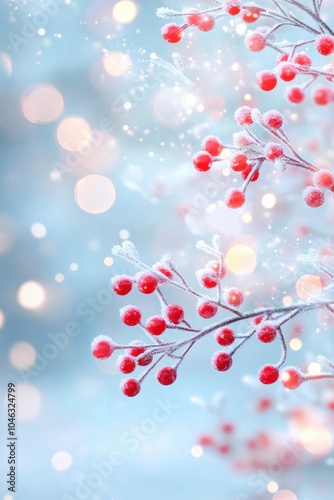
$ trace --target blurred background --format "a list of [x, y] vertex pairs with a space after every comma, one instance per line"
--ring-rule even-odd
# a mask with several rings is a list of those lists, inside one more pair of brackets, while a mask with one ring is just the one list
[[[246, 204], [238, 211], [227, 210], [222, 199], [233, 178], [224, 163], [205, 176], [194, 172], [191, 159], [206, 134], [216, 134], [226, 143], [233, 143], [233, 134], [239, 131], [232, 116], [239, 105], [257, 106], [263, 111], [277, 107], [285, 114], [285, 129], [302, 155], [321, 167], [330, 167], [334, 158], [332, 105], [318, 110], [308, 98], [301, 108], [285, 103], [282, 83], [268, 96], [256, 87], [254, 72], [275, 66], [274, 53], [249, 54], [242, 39], [248, 27], [238, 20], [221, 19], [210, 34], [189, 29], [177, 47], [163, 42], [160, 31], [165, 21], [155, 16], [156, 6], [181, 7], [176, 0], [154, 3], [137, 0], [47, 0], [41, 1], [1, 0], [0, 61], [1, 116], [0, 289], [1, 396], [2, 400], [1, 436], [6, 437], [7, 382], [16, 383], [17, 413], [17, 492], [12, 494], [6, 487], [7, 451], [3, 443], [0, 450], [1, 500], [119, 500], [142, 499], [243, 500], [254, 499], [295, 500], [332, 499], [333, 475], [334, 386], [327, 382], [310, 383], [291, 394], [279, 387], [263, 387], [257, 380], [257, 370], [264, 362], [276, 362], [280, 354], [278, 344], [263, 347], [252, 341], [239, 351], [230, 373], [214, 373], [210, 360], [216, 348], [213, 338], [200, 341], [181, 365], [176, 385], [161, 387], [151, 375], [136, 398], [126, 399], [118, 388], [121, 378], [115, 367], [115, 359], [97, 362], [90, 353], [91, 338], [99, 334], [109, 335], [118, 342], [129, 343], [135, 335], [120, 322], [119, 308], [129, 302], [111, 293], [110, 278], [117, 273], [135, 274], [130, 265], [112, 256], [111, 247], [128, 239], [134, 242], [144, 262], [151, 265], [169, 253], [192, 285], [196, 286], [195, 271], [208, 260], [194, 246], [198, 239], [209, 241], [217, 232], [231, 258], [225, 285], [239, 287], [246, 293], [245, 310], [268, 304], [288, 305], [302, 297], [309, 285], [319, 296], [325, 283], [316, 271], [297, 263], [297, 256], [314, 248], [332, 251], [333, 199], [314, 211], [302, 202], [302, 190], [309, 180], [298, 171], [279, 173], [266, 166], [257, 185], [250, 188]], [[333, 357], [333, 320], [322, 311], [308, 314], [286, 325], [285, 331], [289, 345], [288, 363], [309, 368], [318, 353]], [[158, 300], [133, 291], [130, 299], [146, 316], [159, 313]], [[170, 298], [182, 302], [190, 321], [198, 322], [193, 299], [170, 291]], [[184, 7], [206, 7], [206, 2], [190, 4]], [[227, 433], [225, 423], [233, 425]]]

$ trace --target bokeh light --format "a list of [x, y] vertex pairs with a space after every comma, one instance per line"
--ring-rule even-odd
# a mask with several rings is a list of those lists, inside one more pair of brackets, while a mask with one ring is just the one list
[[0, 329], [2, 329], [5, 323], [5, 315], [3, 311], [1, 309], [0, 312]]
[[17, 420], [31, 420], [35, 418], [40, 413], [42, 405], [42, 397], [40, 391], [36, 387], [31, 384], [27, 383], [17, 383], [16, 386], [16, 398], [19, 403], [17, 406]]
[[75, 187], [75, 199], [79, 207], [86, 212], [93, 214], [99, 214], [108, 210], [114, 203], [116, 196], [115, 189], [111, 180], [106, 177], [99, 175], [88, 175], [78, 181]]
[[40, 308], [44, 303], [46, 298], [46, 294], [44, 289], [42, 285], [35, 281], [27, 281], [22, 284], [19, 288], [17, 295], [17, 299], [19, 304], [25, 309], [32, 310]]
[[81, 117], [77, 116], [70, 116], [63, 119], [58, 126], [56, 134], [58, 142], [62, 148], [68, 151], [81, 151], [89, 144], [92, 139], [92, 135], [90, 125], [86, 120]]
[[302, 341], [298, 338], [295, 338], [291, 339], [289, 344], [291, 349], [295, 351], [297, 351], [301, 349], [302, 345]]
[[299, 278], [296, 284], [296, 289], [298, 296], [302, 299], [306, 301], [317, 297], [321, 294], [323, 286], [320, 277], [315, 275], [305, 274]]
[[193, 457], [198, 458], [200, 458], [203, 454], [203, 448], [199, 445], [194, 445], [191, 449], [191, 453]]
[[117, 51], [113, 51], [108, 53], [103, 59], [103, 65], [105, 70], [109, 75], [114, 76], [120, 76], [127, 72], [131, 68], [132, 62], [130, 57], [128, 54]]
[[268, 492], [273, 493], [277, 492], [279, 488], [279, 487], [276, 481], [271, 481], [267, 484], [267, 488]]
[[25, 370], [31, 367], [35, 363], [36, 359], [36, 352], [33, 346], [29, 342], [21, 341], [23, 342], [18, 342], [14, 344], [10, 350], [9, 355], [9, 359], [12, 366], [16, 369], [21, 370]]
[[72, 456], [69, 452], [65, 451], [59, 451], [54, 454], [51, 459], [51, 463], [53, 468], [58, 471], [62, 471], [66, 470], [70, 468], [73, 462], [73, 460]]
[[298, 500], [297, 496], [290, 490], [283, 489], [285, 490], [280, 490], [275, 493], [272, 499], [273, 500]]
[[302, 429], [298, 434], [298, 439], [306, 450], [311, 454], [317, 456], [323, 456], [327, 454], [332, 450], [333, 446], [333, 438], [330, 432], [325, 428], [321, 426], [313, 425], [315, 426], [307, 426]]
[[63, 98], [58, 89], [51, 85], [47, 84], [39, 84], [25, 91], [22, 96], [21, 103], [22, 111], [26, 119], [32, 123], [38, 124], [49, 123], [54, 121], [62, 114], [64, 106]]
[[262, 206], [265, 208], [270, 209], [274, 207], [276, 203], [276, 199], [275, 195], [271, 193], [268, 193], [264, 195], [261, 200]]
[[47, 232], [46, 227], [41, 223], [33, 223], [31, 227], [31, 232], [34, 237], [38, 239], [44, 238], [46, 236]]
[[257, 262], [256, 253], [248, 246], [239, 244], [230, 248], [227, 253], [225, 257], [225, 263], [227, 268], [232, 272], [237, 275], [245, 275], [253, 272], [256, 267]]
[[113, 10], [113, 16], [116, 21], [122, 24], [126, 24], [132, 22], [136, 16], [138, 10], [136, 5], [133, 1], [129, 0], [121, 0], [114, 5]]

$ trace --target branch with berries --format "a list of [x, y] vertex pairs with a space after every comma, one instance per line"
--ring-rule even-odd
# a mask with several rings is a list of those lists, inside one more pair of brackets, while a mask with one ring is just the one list
[[[303, 198], [307, 205], [314, 208], [319, 207], [325, 202], [325, 191], [334, 192], [334, 176], [328, 169], [320, 169], [301, 157], [291, 143], [283, 128], [283, 117], [279, 111], [271, 110], [263, 114], [258, 109], [242, 106], [236, 110], [234, 117], [236, 121], [244, 130], [234, 135], [234, 145], [224, 144], [217, 136], [206, 136], [202, 142], [202, 151], [196, 153], [193, 157], [193, 164], [197, 171], [204, 172], [210, 170], [215, 162], [225, 161], [226, 156], [230, 153], [229, 166], [233, 172], [240, 173], [243, 182], [240, 188], [231, 188], [226, 192], [225, 201], [227, 206], [234, 209], [242, 207], [246, 200], [246, 191], [250, 183], [258, 180], [261, 169], [266, 162], [271, 163], [276, 170], [283, 172], [289, 167], [300, 168], [312, 173], [312, 184], [303, 190]], [[266, 142], [260, 139], [252, 129], [252, 125], [259, 127], [274, 140]]]
[[[208, 254], [211, 258], [202, 269], [197, 270], [196, 274], [199, 285], [206, 291], [213, 290], [214, 296], [196, 290], [189, 284], [171, 259], [165, 256], [161, 261], [152, 266], [148, 266], [141, 261], [134, 245], [128, 241], [113, 248], [113, 254], [126, 260], [135, 266], [140, 271], [133, 276], [115, 276], [112, 280], [112, 288], [118, 296], [128, 295], [134, 286], [144, 295], [156, 294], [160, 310], [158, 314], [143, 320], [141, 310], [132, 304], [120, 308], [120, 316], [125, 326], [139, 328], [147, 338], [146, 343], [137, 339], [126, 345], [117, 343], [106, 335], [99, 335], [92, 342], [92, 354], [99, 359], [110, 358], [114, 351], [122, 350], [126, 353], [119, 356], [116, 363], [118, 370], [124, 374], [133, 373], [137, 368], [144, 367], [144, 371], [136, 378], [128, 378], [122, 381], [121, 388], [125, 395], [131, 397], [139, 393], [144, 379], [161, 363], [156, 375], [158, 382], [163, 385], [172, 385], [176, 380], [180, 365], [196, 343], [208, 335], [213, 335], [218, 345], [225, 348], [214, 353], [212, 357], [212, 368], [222, 372], [231, 369], [237, 350], [255, 335], [262, 344], [268, 344], [278, 338], [281, 348], [281, 357], [276, 363], [263, 365], [258, 372], [259, 380], [264, 384], [272, 384], [278, 380], [281, 372], [281, 382], [285, 388], [294, 389], [307, 380], [326, 378], [334, 378], [334, 365], [325, 358], [321, 359], [329, 371], [317, 375], [305, 374], [293, 367], [283, 369], [287, 355], [286, 343], [283, 331], [283, 326], [298, 315], [310, 311], [323, 308], [334, 314], [334, 300], [327, 299], [298, 303], [283, 307], [265, 307], [243, 312], [239, 310], [244, 300], [244, 295], [240, 289], [233, 287], [223, 287], [222, 282], [226, 275], [226, 270], [222, 245], [218, 236], [214, 236], [211, 246], [202, 241], [197, 243], [197, 248]], [[172, 287], [186, 294], [193, 296], [196, 301], [196, 312], [199, 317], [206, 320], [216, 319], [203, 328], [193, 326], [185, 316], [182, 305], [169, 303], [165, 296], [165, 287]], [[181, 334], [183, 338], [177, 340], [163, 341], [161, 336], [169, 331]], [[246, 327], [246, 333], [238, 333], [239, 324]], [[322, 271], [329, 275], [330, 273], [321, 261]], [[164, 360], [169, 360], [172, 365], [161, 364]]]
[[[211, 31], [215, 27], [217, 20], [225, 16], [232, 17], [251, 25], [259, 21], [269, 21], [271, 26], [262, 25], [245, 35], [245, 45], [251, 52], [260, 52], [268, 47], [279, 53], [274, 68], [270, 70], [264, 70], [257, 73], [256, 80], [259, 87], [265, 91], [272, 91], [276, 86], [279, 78], [285, 82], [291, 82], [298, 75], [310, 76], [303, 84], [290, 86], [286, 90], [286, 97], [291, 103], [300, 104], [305, 98], [305, 90], [322, 77], [326, 78], [329, 82], [334, 82], [334, 62], [320, 66], [313, 65], [311, 57], [305, 52], [299, 49], [306, 47], [314, 47], [317, 53], [323, 56], [330, 56], [334, 51], [334, 32], [324, 20], [321, 14], [322, 0], [311, 0], [309, 7], [302, 2], [294, 0], [268, 0], [268, 7], [264, 7], [253, 2], [242, 3], [238, 0], [231, 0], [221, 1], [217, 0], [215, 7], [202, 10], [193, 9], [181, 12], [165, 8], [157, 9], [157, 15], [164, 18], [184, 20], [183, 24], [169, 23], [162, 28], [162, 37], [170, 43], [176, 43], [182, 40], [184, 32], [187, 28], [196, 28], [203, 32]], [[330, 86], [320, 85], [312, 91], [312, 100], [319, 105], [326, 105], [334, 100], [334, 91]], [[307, 38], [294, 41], [282, 40], [276, 42], [276, 36], [284, 28], [294, 28], [294, 32], [299, 33]]]

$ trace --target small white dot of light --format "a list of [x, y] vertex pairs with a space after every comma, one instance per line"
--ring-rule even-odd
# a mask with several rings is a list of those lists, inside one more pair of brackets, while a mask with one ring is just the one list
[[5, 316], [2, 310], [0, 310], [0, 329], [2, 328], [5, 322]]
[[56, 34], [55, 36], [60, 39], [61, 37], [62, 39], [62, 34]]
[[201, 105], [198, 105], [196, 109], [197, 109], [198, 112], [203, 112], [204, 110], [204, 106], [200, 104]]
[[244, 223], [250, 223], [252, 220], [252, 215], [249, 213], [245, 213], [244, 215], [243, 213], [242, 219]]
[[275, 195], [271, 193], [266, 193], [262, 198], [261, 202], [263, 207], [269, 209], [274, 207], [276, 203], [276, 199]]
[[73, 460], [71, 454], [65, 451], [59, 451], [52, 456], [51, 461], [52, 465], [55, 470], [62, 471], [66, 470], [72, 466]]
[[223, 26], [223, 28], [222, 28], [224, 32], [228, 32], [228, 27], [227, 26]]
[[129, 126], [127, 125], [123, 125], [122, 129], [125, 131], [128, 131], [129, 130]]
[[13, 497], [10, 495], [5, 495], [3, 498], [3, 500], [13, 500]]
[[120, 230], [119, 234], [120, 238], [125, 240], [129, 239], [130, 235], [129, 231], [125, 229], [121, 229], [123, 230]]
[[292, 297], [287, 295], [288, 296], [284, 296], [283, 299], [283, 303], [285, 306], [289, 306], [291, 305], [293, 301], [292, 302]]
[[271, 481], [267, 484], [267, 488], [268, 492], [273, 493], [277, 492], [279, 488], [279, 487], [276, 481]]
[[250, 101], [252, 98], [253, 97], [249, 94], [245, 94], [244, 98], [246, 101]]
[[54, 181], [56, 181], [60, 179], [61, 177], [61, 175], [59, 171], [55, 170], [50, 172], [50, 179]]
[[191, 449], [191, 453], [193, 457], [198, 458], [200, 458], [203, 454], [203, 448], [199, 445], [194, 445]]
[[246, 24], [242, 23], [240, 23], [236, 26], [235, 30], [238, 35], [244, 35], [247, 29], [247, 28]]
[[124, 102], [124, 107], [126, 110], [130, 110], [132, 107], [131, 103], [130, 102], [126, 102], [125, 104]]
[[114, 261], [112, 257], [109, 256], [104, 259], [104, 264], [108, 267], [112, 266]]
[[57, 273], [55, 276], [55, 281], [59, 283], [63, 282], [64, 280], [65, 279], [63, 274], [61, 273]]
[[157, 58], [157, 54], [153, 52], [154, 53], [150, 53], [150, 58], [155, 59]]
[[41, 29], [38, 29], [38, 33], [40, 36], [44, 36], [46, 32], [47, 31], [43, 28], [39, 28]]
[[148, 155], [149, 157], [153, 157], [154, 156], [154, 152], [149, 152]]
[[77, 263], [73, 263], [70, 265], [70, 269], [73, 271], [77, 271], [79, 267]]
[[291, 113], [290, 118], [292, 121], [297, 121], [299, 117], [297, 113]]
[[47, 233], [47, 231], [44, 225], [40, 223], [33, 223], [31, 227], [31, 232], [34, 237], [39, 239], [45, 237]]
[[230, 171], [229, 168], [224, 168], [222, 172], [224, 176], [228, 176], [230, 175]]
[[294, 338], [290, 340], [290, 344], [289, 344], [291, 349], [295, 351], [301, 350], [302, 344], [301, 340], [297, 338]]
[[308, 373], [312, 375], [316, 375], [321, 373], [321, 367], [318, 363], [314, 362], [308, 366]]
[[240, 67], [239, 63], [237, 62], [233, 63], [231, 66], [231, 70], [234, 71], [238, 71]]
[[250, 295], [250, 291], [245, 291], [245, 296], [249, 296]]
[[216, 209], [216, 205], [214, 204], [210, 204], [206, 209], [207, 214], [208, 213], [211, 213], [215, 211]]
[[191, 109], [187, 109], [186, 112], [187, 115], [191, 115], [192, 114], [192, 110]]

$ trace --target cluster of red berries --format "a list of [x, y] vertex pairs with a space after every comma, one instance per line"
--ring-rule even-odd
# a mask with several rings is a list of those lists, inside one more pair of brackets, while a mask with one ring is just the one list
[[334, 178], [333, 174], [329, 171], [325, 169], [321, 169], [314, 173], [312, 178], [313, 186], [306, 187], [303, 193], [304, 200], [309, 207], [315, 208], [319, 207], [324, 203], [326, 190], [329, 191], [334, 192]]
[[[178, 43], [182, 38], [185, 29], [191, 26], [196, 28], [203, 32], [211, 31], [215, 26], [216, 22], [216, 18], [212, 15], [210, 10], [202, 12], [196, 9], [192, 9], [189, 13], [179, 13], [184, 19], [184, 24], [180, 25], [176, 23], [170, 23], [165, 25], [162, 29], [162, 35], [165, 40], [170, 43]], [[234, 16], [240, 15], [242, 20], [247, 23], [254, 23], [259, 17], [262, 9], [255, 7], [242, 7], [241, 3], [237, 0], [226, 0], [224, 6], [222, 7], [227, 15]], [[217, 11], [217, 9], [212, 9], [212, 11]]]

